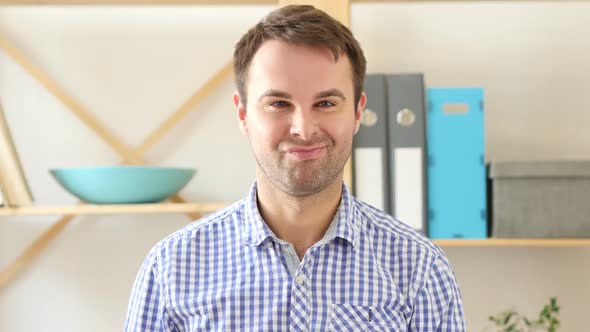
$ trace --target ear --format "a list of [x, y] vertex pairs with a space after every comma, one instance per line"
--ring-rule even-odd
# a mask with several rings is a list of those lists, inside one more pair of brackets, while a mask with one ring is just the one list
[[367, 99], [365, 92], [362, 92], [361, 96], [360, 96], [355, 115], [355, 125], [354, 134], [356, 135], [360, 127], [360, 122], [366, 105]]
[[236, 90], [233, 94], [233, 99], [234, 105], [236, 109], [236, 113], [238, 120], [239, 127], [242, 134], [247, 135], [248, 133], [247, 120], [247, 116], [245, 107], [242, 102], [239, 94]]

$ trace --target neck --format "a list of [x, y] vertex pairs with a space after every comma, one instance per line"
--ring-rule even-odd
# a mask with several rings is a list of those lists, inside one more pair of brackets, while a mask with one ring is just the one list
[[337, 210], [342, 194], [342, 186], [341, 177], [320, 192], [305, 196], [293, 196], [279, 189], [263, 175], [257, 173], [257, 192], [258, 206], [261, 216], [272, 231], [281, 239], [292, 244], [301, 260], [306, 251], [323, 237], [329, 226]]

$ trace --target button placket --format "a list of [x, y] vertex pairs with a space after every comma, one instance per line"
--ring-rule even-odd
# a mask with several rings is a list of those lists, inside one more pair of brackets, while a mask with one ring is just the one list
[[310, 272], [310, 268], [313, 264], [313, 256], [316, 250], [317, 249], [312, 247], [304, 256], [295, 273], [295, 277], [293, 279], [293, 283], [291, 295], [292, 310], [291, 313], [291, 326], [290, 331], [309, 331], [310, 329], [311, 314], [310, 291], [311, 287], [309, 278]]

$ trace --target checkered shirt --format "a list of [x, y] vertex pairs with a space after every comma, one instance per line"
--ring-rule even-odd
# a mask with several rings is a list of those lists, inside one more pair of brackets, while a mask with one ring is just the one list
[[408, 226], [377, 209], [356, 199], [345, 185], [338, 210], [325, 236], [308, 250], [300, 262], [292, 245], [276, 237], [263, 220], [257, 207], [255, 182], [248, 196], [232, 205], [189, 225], [165, 238], [153, 247], [142, 265], [132, 290], [125, 326], [125, 331], [388, 331], [459, 332], [466, 331], [460, 291], [452, 268], [442, 250], [425, 237]]

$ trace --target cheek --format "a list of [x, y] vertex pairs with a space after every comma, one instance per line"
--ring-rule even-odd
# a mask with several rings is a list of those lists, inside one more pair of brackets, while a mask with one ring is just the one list
[[250, 123], [249, 127], [250, 129], [250, 134], [255, 136], [256, 140], [259, 145], [269, 145], [274, 146], [278, 144], [284, 137], [284, 125], [279, 121], [266, 117], [261, 117]]
[[330, 136], [337, 142], [343, 142], [352, 141], [352, 137], [354, 136], [354, 131], [355, 125], [353, 121], [332, 121], [328, 123], [324, 126], [325, 132]]

